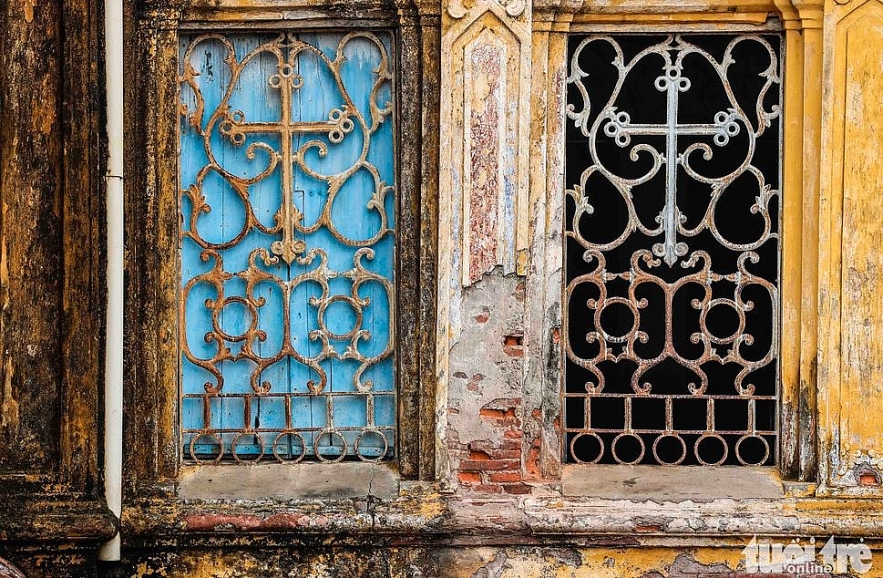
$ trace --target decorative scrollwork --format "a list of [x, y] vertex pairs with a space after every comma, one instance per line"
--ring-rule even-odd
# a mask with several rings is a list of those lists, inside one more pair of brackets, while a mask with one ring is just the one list
[[[447, 12], [452, 18], [461, 19], [465, 17], [474, 5], [474, 0], [450, 0], [447, 7]], [[526, 0], [491, 0], [500, 5], [510, 17], [517, 18], [526, 10]]]
[[[182, 240], [181, 339], [185, 450], [194, 461], [218, 461], [227, 454], [237, 462], [258, 460], [270, 453], [279, 461], [298, 461], [309, 454], [323, 461], [337, 461], [351, 454], [368, 461], [390, 456], [394, 427], [392, 358], [394, 349], [394, 193], [392, 71], [388, 34], [365, 32], [303, 36], [288, 32], [268, 36], [210, 33], [188, 38], [181, 57], [181, 182]], [[382, 418], [375, 412], [377, 402], [385, 404]]]
[[[566, 398], [583, 402], [569, 405], [568, 443], [572, 460], [624, 463], [724, 463], [731, 454], [741, 464], [765, 464], [771, 458], [770, 441], [775, 439], [774, 427], [767, 425], [770, 403], [776, 404], [774, 367], [778, 356], [778, 192], [770, 182], [778, 179], [778, 147], [781, 92], [780, 65], [775, 40], [761, 36], [735, 36], [722, 43], [673, 35], [661, 41], [596, 35], [573, 41], [568, 79], [570, 95], [566, 113], [572, 124], [568, 154], [567, 263], [565, 346], [568, 369]], [[676, 416], [688, 406], [687, 399], [697, 400], [707, 413], [704, 428]], [[742, 428], [715, 426], [715, 418], [724, 406], [745, 415]], [[594, 424], [591, 415], [603, 406], [620, 412], [619, 426]], [[753, 77], [734, 80], [736, 54], [751, 61]], [[637, 416], [634, 404], [650, 407], [655, 399], [655, 417]], [[707, 122], [686, 106], [710, 112]], [[775, 159], [759, 159], [758, 151], [774, 152]], [[652, 93], [660, 95], [659, 104], [652, 104]]]

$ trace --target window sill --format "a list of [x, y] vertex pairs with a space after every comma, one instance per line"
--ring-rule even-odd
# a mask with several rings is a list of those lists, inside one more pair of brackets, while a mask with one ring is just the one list
[[89, 495], [71, 494], [61, 496], [36, 493], [28, 495], [23, 494], [4, 496], [0, 500], [0, 543], [13, 541], [17, 543], [30, 545], [55, 542], [96, 544], [111, 539], [116, 532], [118, 521], [103, 501]]
[[178, 498], [184, 500], [242, 500], [343, 499], [373, 497], [384, 499], [395, 499], [399, 493], [398, 475], [392, 465], [357, 462], [328, 464], [315, 463], [289, 464], [221, 465], [194, 466], [183, 469], [177, 491]]
[[724, 499], [780, 499], [786, 496], [780, 477], [774, 468], [744, 467], [691, 467], [661, 468], [657, 466], [599, 466], [567, 465], [562, 470], [562, 491], [565, 496], [579, 496], [615, 500], [623, 500], [665, 502], [707, 502]]
[[[811, 485], [778, 482], [774, 471], [759, 471], [768, 481], [749, 476], [754, 484], [778, 484], [777, 498], [763, 496], [767, 490], [750, 492], [751, 498], [734, 497], [750, 493], [724, 485], [730, 497], [702, 500], [695, 489], [702, 472], [689, 469], [678, 490], [674, 477], [665, 481], [671, 485], [653, 489], [649, 481], [636, 481], [627, 494], [621, 486], [636, 476], [620, 478], [618, 491], [584, 490], [598, 495], [564, 495], [558, 484], [535, 484], [531, 496], [450, 494], [437, 483], [400, 480], [390, 465], [339, 464], [332, 476], [312, 475], [329, 465], [272, 465], [186, 468], [175, 497], [162, 492], [138, 497], [124, 508], [122, 525], [132, 547], [144, 547], [184, 537], [191, 543], [234, 544], [249, 536], [250, 544], [277, 544], [281, 535], [290, 544], [312, 543], [326, 539], [351, 546], [410, 543], [418, 532], [420, 541], [444, 540], [451, 545], [488, 544], [618, 544], [622, 546], [662, 543], [689, 546], [712, 538], [715, 544], [744, 544], [746, 535], [783, 536], [860, 535], [868, 539], [883, 539], [883, 508], [878, 500], [815, 499], [807, 490]], [[270, 479], [276, 489], [255, 499], [239, 493], [233, 499], [219, 493], [243, 490], [253, 497], [267, 487]], [[565, 470], [564, 488], [573, 494], [572, 473]], [[728, 482], [716, 474], [705, 474], [718, 485]], [[365, 472], [364, 476], [344, 488], [345, 481]], [[284, 478], [284, 467], [301, 471]], [[310, 497], [292, 494], [295, 489], [306, 490]], [[396, 496], [382, 499], [378, 494], [394, 492]], [[595, 477], [596, 488], [605, 482], [602, 477]], [[637, 488], [648, 491], [639, 496]], [[221, 478], [212, 477], [220, 469]]]

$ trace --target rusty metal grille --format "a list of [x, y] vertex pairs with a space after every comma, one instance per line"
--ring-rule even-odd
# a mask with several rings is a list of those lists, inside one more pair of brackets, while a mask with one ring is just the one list
[[180, 112], [179, 145], [181, 269], [180, 316], [182, 449], [185, 460], [199, 462], [276, 460], [281, 462], [389, 459], [395, 455], [395, 174], [394, 66], [391, 34], [381, 31], [284, 33], [213, 33], [181, 35], [179, 80]]
[[566, 275], [564, 329], [565, 364], [564, 407], [566, 460], [582, 463], [687, 465], [772, 465], [777, 461], [779, 314], [779, 227], [781, 135], [781, 44], [778, 35], [580, 35], [570, 39], [568, 73], [565, 247]]

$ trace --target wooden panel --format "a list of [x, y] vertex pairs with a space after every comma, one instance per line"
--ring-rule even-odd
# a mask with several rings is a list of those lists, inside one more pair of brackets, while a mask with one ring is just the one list
[[59, 321], [61, 316], [62, 196], [62, 127], [60, 89], [62, 79], [61, 4], [54, 2], [38, 9], [32, 2], [14, 0], [1, 5], [7, 22], [1, 31], [0, 72], [4, 80], [0, 85], [0, 219], [2, 226], [0, 257], [0, 340], [0, 447], [0, 471], [47, 470], [57, 461], [60, 404]]
[[[104, 310], [104, 279], [100, 239], [103, 223], [101, 97], [98, 2], [87, 0], [12, 1], [0, 2], [0, 157], [0, 540], [4, 556], [14, 554], [27, 576], [94, 574], [94, 561], [73, 545], [109, 539], [115, 531], [113, 516], [106, 507], [99, 468], [101, 407], [100, 401]], [[65, 554], [56, 558], [49, 550], [63, 540]], [[63, 567], [51, 560], [64, 558]]]

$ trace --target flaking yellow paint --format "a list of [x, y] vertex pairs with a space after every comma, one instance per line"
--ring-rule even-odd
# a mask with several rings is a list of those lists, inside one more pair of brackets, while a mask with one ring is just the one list
[[883, 48], [883, 6], [879, 2], [842, 0], [826, 5], [824, 50], [827, 57], [824, 78], [827, 98], [823, 132], [830, 135], [829, 146], [822, 147], [822, 170], [819, 254], [820, 335], [819, 362], [819, 387], [822, 439], [825, 492], [880, 496], [880, 486], [861, 487], [859, 476], [863, 468], [873, 468], [878, 474], [883, 463], [877, 454], [883, 450], [883, 302], [879, 297], [883, 288], [883, 211], [879, 196], [883, 175], [880, 152], [883, 141], [883, 71], [879, 61]]

